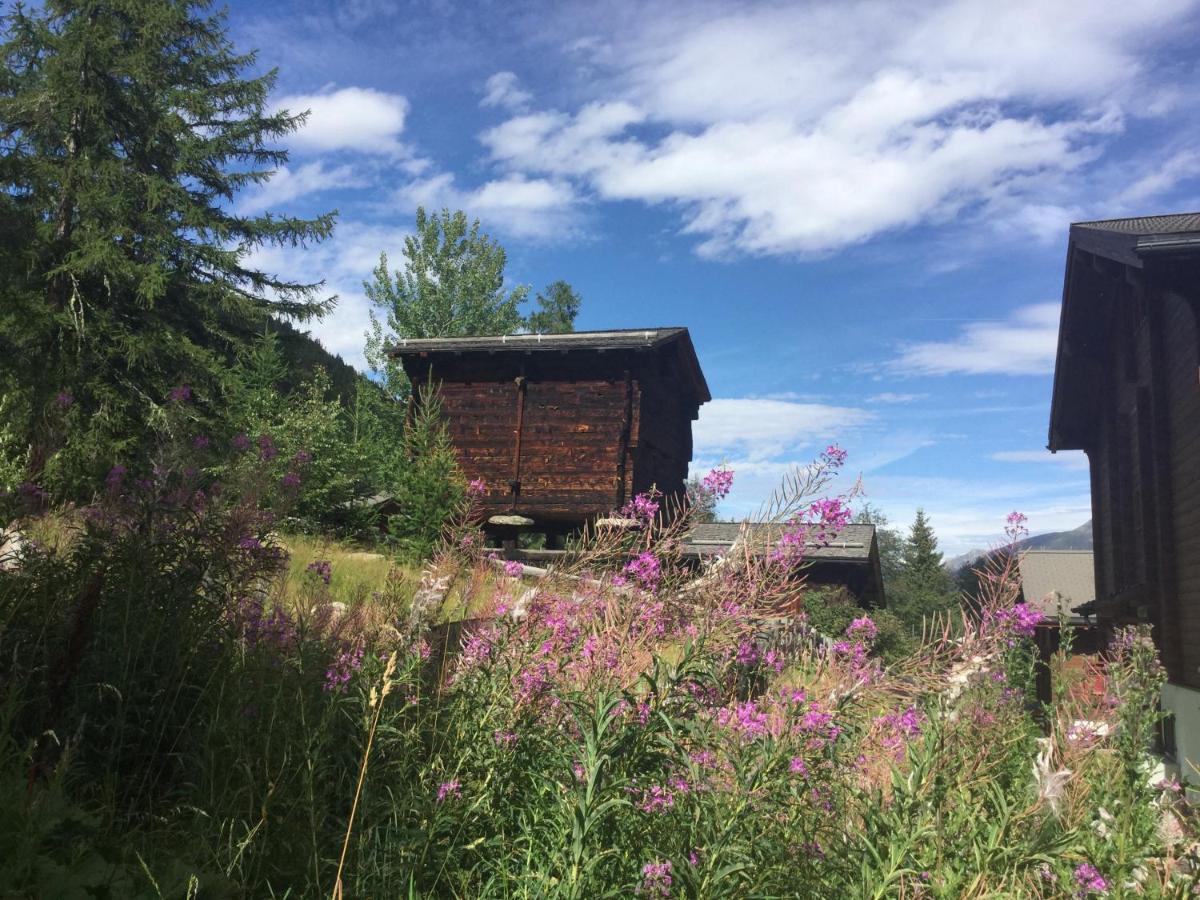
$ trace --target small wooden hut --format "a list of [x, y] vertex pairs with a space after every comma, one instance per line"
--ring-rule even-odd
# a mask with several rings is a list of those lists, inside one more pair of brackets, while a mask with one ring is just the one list
[[482, 502], [488, 518], [512, 516], [528, 519], [549, 534], [568, 530], [621, 507], [634, 495], [654, 487], [669, 497], [682, 494], [692, 453], [691, 423], [697, 418], [699, 407], [711, 397], [686, 327], [631, 330], [402, 340], [389, 352], [398, 359], [414, 385], [436, 385], [449, 433], [466, 476], [487, 484]]

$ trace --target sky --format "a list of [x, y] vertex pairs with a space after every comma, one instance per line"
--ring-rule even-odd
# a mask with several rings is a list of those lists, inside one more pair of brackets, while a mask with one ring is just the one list
[[274, 105], [311, 114], [302, 130], [286, 139], [291, 159], [270, 182], [237, 200], [244, 212], [339, 213], [334, 238], [313, 248], [262, 251], [255, 262], [281, 275], [325, 281], [339, 305], [311, 330], [329, 348], [360, 368], [369, 307], [362, 286], [383, 250], [397, 262], [417, 206], [462, 208], [508, 250], [508, 280], [538, 289], [559, 278], [584, 296], [578, 329], [688, 326], [713, 396], [694, 425], [695, 472], [724, 462], [737, 473], [723, 515], [752, 516], [786, 473], [835, 441], [850, 453], [840, 492], [861, 475], [863, 499], [903, 527], [924, 507], [948, 555], [997, 542], [1008, 511], [1023, 511], [1034, 534], [1078, 526], [1091, 516], [1085, 457], [1045, 451], [1067, 232], [1071, 221], [1200, 209], [1200, 95], [1195, 90], [1200, 0], [1138, 2], [946, 0], [761, 4], [718, 2], [381, 2], [377, 0], [230, 1], [230, 37], [279, 73]]

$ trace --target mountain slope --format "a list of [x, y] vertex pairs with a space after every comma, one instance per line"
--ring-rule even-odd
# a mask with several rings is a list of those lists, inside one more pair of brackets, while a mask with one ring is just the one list
[[[1092, 522], [1090, 519], [1082, 525], [1070, 530], [1033, 535], [1019, 542], [1018, 547], [1022, 550], [1093, 550]], [[945, 566], [953, 572], [973, 563], [991, 551], [983, 548], [978, 548], [946, 560]]]

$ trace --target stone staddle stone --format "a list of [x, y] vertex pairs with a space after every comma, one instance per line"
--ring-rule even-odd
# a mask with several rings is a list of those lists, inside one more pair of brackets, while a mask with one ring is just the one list
[[596, 527], [605, 527], [627, 529], [638, 528], [642, 524], [639, 520], [631, 518], [611, 517], [597, 519], [595, 523]]
[[488, 524], [497, 526], [518, 527], [526, 527], [534, 525], [534, 520], [523, 516], [522, 515], [494, 515], [488, 519]]

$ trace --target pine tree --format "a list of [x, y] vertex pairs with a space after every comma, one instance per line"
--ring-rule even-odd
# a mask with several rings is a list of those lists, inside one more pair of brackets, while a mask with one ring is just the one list
[[889, 604], [901, 619], [914, 628], [919, 627], [923, 619], [954, 607], [958, 601], [954, 580], [943, 564], [943, 554], [938, 550], [936, 536], [923, 510], [918, 509], [908, 537], [904, 543], [898, 576], [894, 590], [889, 595]]
[[[82, 482], [117, 455], [137, 452], [173, 386], [189, 384], [201, 418], [221, 394], [229, 358], [274, 315], [303, 320], [328, 310], [333, 300], [319, 298], [320, 285], [293, 282], [255, 269], [248, 257], [264, 245], [300, 245], [329, 235], [334, 216], [311, 219], [240, 215], [233, 204], [239, 189], [265, 182], [288, 156], [270, 144], [299, 127], [304, 116], [266, 109], [275, 73], [242, 77], [255, 63], [254, 53], [237, 53], [227, 37], [223, 12], [211, 13], [207, 0], [50, 0], [34, 11], [18, 6], [4, 19], [0, 84], [0, 266], [0, 390], [19, 397], [20, 434], [30, 444], [28, 476]], [[71, 435], [62, 453], [46, 427], [56, 404], [73, 404], [84, 429]]]
[[567, 282], [559, 280], [548, 285], [544, 293], [539, 292], [536, 299], [539, 308], [528, 316], [527, 325], [530, 332], [536, 334], [556, 334], [574, 332], [574, 321], [581, 307], [582, 298]]

